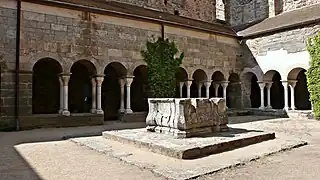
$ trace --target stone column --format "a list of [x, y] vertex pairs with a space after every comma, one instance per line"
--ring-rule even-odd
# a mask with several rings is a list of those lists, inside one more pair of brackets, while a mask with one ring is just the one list
[[206, 88], [206, 97], [209, 98], [210, 98], [210, 90], [211, 82], [213, 81], [208, 81], [204, 83], [204, 84]]
[[295, 103], [295, 88], [297, 81], [293, 80], [290, 80], [289, 83], [290, 88], [291, 92], [291, 110], [296, 110]]
[[288, 82], [286, 81], [281, 81], [284, 88], [284, 101], [285, 105], [284, 106], [284, 110], [289, 110], [288, 99]]
[[59, 114], [62, 114], [64, 105], [64, 85], [63, 80], [61, 76], [57, 77], [59, 78], [60, 88], [60, 103]]
[[183, 86], [185, 82], [179, 82], [179, 88], [180, 98], [184, 97], [183, 96]]
[[201, 91], [203, 84], [203, 82], [199, 82], [197, 83], [198, 87], [198, 97], [201, 98], [202, 97], [201, 94], [202, 94]]
[[126, 83], [124, 78], [120, 78], [122, 79], [119, 79], [120, 89], [120, 107], [119, 111], [120, 113], [124, 113], [125, 112], [124, 101], [124, 88]]
[[63, 108], [62, 115], [66, 116], [70, 116], [70, 113], [68, 109], [68, 85], [70, 78], [70, 74], [62, 74], [61, 76], [63, 83]]
[[132, 77], [126, 77], [126, 81], [127, 95], [127, 102], [126, 100], [127, 104], [125, 105], [127, 105], [126, 109], [126, 113], [130, 114], [134, 112], [131, 110], [131, 90], [130, 92], [131, 88], [131, 85], [133, 81], [133, 77], [134, 79], [133, 75]]
[[220, 83], [222, 84], [221, 85], [223, 89], [223, 98], [225, 98], [226, 100], [227, 92], [227, 86], [228, 88], [229, 81], [224, 81]]
[[94, 77], [93, 76], [91, 80], [92, 88], [92, 104], [91, 113], [96, 113], [96, 109], [97, 111], [96, 107], [97, 101], [96, 103], [97, 95], [96, 97], [97, 87], [96, 78]]
[[190, 88], [191, 90], [192, 80], [188, 80], [186, 83], [187, 87], [187, 98], [190, 98], [191, 94], [190, 96], [191, 92]]
[[104, 110], [103, 112], [101, 105], [102, 101], [102, 90], [101, 92], [102, 84], [104, 79], [104, 75], [99, 75], [96, 77], [97, 89], [97, 108], [96, 113], [99, 114], [104, 114]]
[[218, 97], [219, 91], [220, 83], [214, 82], [215, 98], [216, 97]]
[[258, 82], [260, 89], [260, 94], [261, 100], [260, 101], [261, 105], [260, 105], [259, 109], [265, 109], [264, 102], [264, 89], [266, 84], [263, 82]]
[[268, 82], [266, 83], [267, 93], [267, 107], [268, 109], [272, 109], [271, 102], [271, 89], [273, 82]]

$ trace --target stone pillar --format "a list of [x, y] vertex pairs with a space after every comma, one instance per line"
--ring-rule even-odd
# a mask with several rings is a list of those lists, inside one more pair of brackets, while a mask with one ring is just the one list
[[131, 88], [131, 85], [133, 81], [133, 77], [134, 79], [133, 75], [132, 77], [126, 77], [126, 81], [127, 95], [127, 102], [126, 100], [127, 104], [125, 105], [127, 105], [126, 109], [126, 113], [130, 114], [134, 112], [131, 110], [131, 90], [130, 92]]
[[268, 109], [272, 109], [271, 102], [271, 89], [273, 82], [268, 82], [266, 83], [267, 93], [267, 107]]
[[290, 80], [289, 83], [290, 88], [291, 92], [291, 110], [296, 110], [295, 103], [295, 88], [297, 81]]
[[225, 98], [226, 100], [227, 92], [227, 86], [228, 88], [229, 81], [224, 81], [220, 83], [222, 84], [221, 85], [223, 89], [223, 98]]
[[61, 76], [57, 77], [59, 78], [60, 88], [60, 103], [59, 114], [62, 114], [64, 105], [64, 85], [63, 80]]
[[120, 107], [119, 111], [120, 113], [124, 113], [125, 112], [124, 101], [124, 91], [125, 85], [126, 83], [124, 78], [120, 78], [122, 79], [119, 79], [120, 89]]
[[96, 97], [97, 87], [96, 78], [94, 77], [93, 76], [91, 80], [92, 88], [92, 102], [91, 113], [96, 113], [96, 109], [97, 111], [96, 107], [97, 101], [96, 103], [97, 95]]
[[201, 90], [203, 85], [203, 82], [199, 82], [197, 83], [198, 87], [198, 97], [201, 98], [202, 96]]
[[263, 82], [258, 82], [260, 89], [260, 94], [261, 100], [260, 101], [261, 105], [260, 105], [259, 109], [265, 109], [264, 102], [264, 89], [266, 84]]
[[183, 96], [183, 86], [185, 82], [179, 82], [179, 88], [180, 98], [184, 97]]
[[62, 115], [66, 116], [70, 116], [70, 113], [68, 109], [68, 85], [70, 78], [70, 74], [62, 74], [61, 76], [63, 83], [63, 108]]
[[104, 75], [99, 75], [96, 77], [97, 89], [97, 108], [96, 113], [99, 114], [104, 114], [104, 111], [103, 111], [101, 106], [102, 102], [102, 90], [101, 92], [102, 84], [104, 79]]
[[210, 98], [210, 90], [211, 82], [213, 81], [208, 81], [204, 83], [204, 84], [206, 88], [206, 97], [209, 98]]
[[192, 80], [188, 80], [186, 83], [187, 87], [187, 98], [190, 98], [191, 94], [190, 96], [191, 92], [190, 88], [191, 90]]
[[220, 83], [214, 82], [214, 85], [215, 97], [218, 97], [219, 91]]
[[285, 105], [284, 106], [284, 110], [289, 110], [288, 99], [288, 82], [286, 81], [281, 81], [284, 88], [284, 101]]

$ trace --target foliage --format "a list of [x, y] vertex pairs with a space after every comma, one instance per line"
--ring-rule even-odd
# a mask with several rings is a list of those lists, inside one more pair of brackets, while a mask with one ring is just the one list
[[146, 46], [146, 50], [141, 51], [142, 56], [144, 60], [148, 66], [148, 83], [152, 96], [156, 98], [161, 98], [174, 97], [176, 90], [176, 80], [175, 75], [184, 57], [184, 53], [181, 53], [179, 57], [175, 57], [178, 52], [178, 49], [176, 45], [173, 41], [169, 41], [169, 39], [158, 38], [155, 42], [155, 40], [151, 41], [147, 41]]
[[311, 58], [310, 67], [306, 73], [307, 77], [308, 89], [310, 93], [310, 99], [313, 106], [313, 110], [316, 118], [320, 120], [320, 33], [314, 37], [309, 39], [308, 42], [308, 51], [310, 55]]

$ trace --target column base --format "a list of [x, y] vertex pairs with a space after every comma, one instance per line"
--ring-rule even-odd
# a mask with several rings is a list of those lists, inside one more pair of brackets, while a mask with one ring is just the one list
[[272, 109], [272, 106], [268, 106], [265, 108], [269, 109]]
[[104, 111], [102, 110], [96, 110], [96, 114], [103, 115], [104, 113]]
[[132, 114], [134, 112], [130, 109], [126, 109], [125, 113], [126, 112], [128, 114]]
[[61, 109], [57, 112], [60, 114], [62, 114], [63, 113], [63, 109]]
[[291, 107], [292, 112], [293, 111], [298, 109], [295, 107]]
[[291, 109], [289, 107], [285, 107], [284, 106], [283, 110], [287, 111]]
[[267, 108], [263, 107], [259, 107], [260, 110], [265, 110]]
[[95, 114], [97, 110], [96, 109], [92, 109], [89, 111], [93, 114]]
[[70, 116], [70, 111], [66, 110], [63, 110], [62, 115], [65, 116]]
[[124, 109], [119, 109], [119, 113], [123, 113], [127, 110]]

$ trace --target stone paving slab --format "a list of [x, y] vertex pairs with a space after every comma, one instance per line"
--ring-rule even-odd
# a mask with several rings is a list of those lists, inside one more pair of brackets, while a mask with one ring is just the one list
[[214, 133], [214, 134], [205, 136], [188, 138], [176, 138], [172, 136], [160, 133], [152, 132], [148, 132], [145, 127], [139, 129], [106, 131], [102, 133], [104, 138], [121, 142], [122, 143], [126, 143], [140, 148], [144, 148], [152, 152], [180, 159], [192, 159], [204, 157], [209, 155], [218, 153], [239, 148], [264, 141], [274, 139], [275, 137], [275, 133], [271, 132], [258, 131], [254, 130], [249, 130], [237, 128], [229, 128], [228, 132]]
[[78, 138], [70, 139], [71, 141], [76, 143], [79, 145], [84, 146], [109, 156], [117, 158], [125, 162], [139, 167], [143, 169], [147, 169], [156, 174], [164, 177], [168, 179], [173, 179], [182, 180], [195, 178], [206, 174], [210, 174], [225, 169], [245, 164], [251, 161], [256, 160], [269, 155], [302, 146], [308, 143], [296, 138], [287, 136], [287, 134], [277, 133], [277, 138], [273, 140], [267, 141], [237, 149], [197, 159], [189, 160], [178, 159], [151, 152], [134, 146], [103, 138], [102, 136]]

